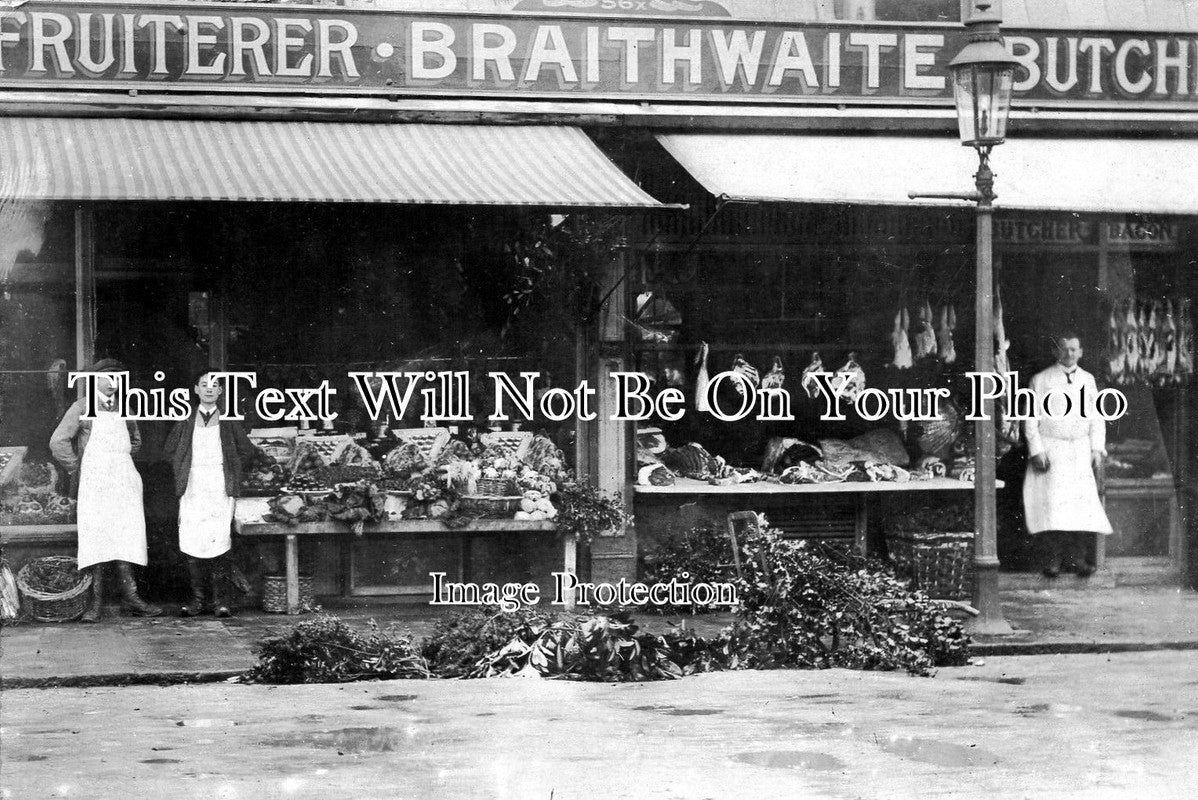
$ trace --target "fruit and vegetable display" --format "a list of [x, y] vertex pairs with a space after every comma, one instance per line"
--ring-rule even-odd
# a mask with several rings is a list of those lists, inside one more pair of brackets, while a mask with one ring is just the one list
[[502, 432], [487, 434], [472, 442], [454, 438], [444, 429], [393, 430], [399, 442], [376, 461], [368, 450], [343, 436], [298, 438], [287, 468], [265, 462], [252, 464], [243, 486], [257, 489], [257, 496], [272, 496], [262, 521], [289, 524], [335, 520], [357, 525], [391, 519], [439, 519], [448, 524], [485, 516], [535, 521], [554, 520], [558, 512], [552, 499], [570, 475], [563, 454], [549, 438], [527, 432]]

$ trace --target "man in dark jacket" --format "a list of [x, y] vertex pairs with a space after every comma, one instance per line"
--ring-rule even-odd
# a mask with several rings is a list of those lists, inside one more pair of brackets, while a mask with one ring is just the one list
[[179, 518], [179, 547], [187, 562], [192, 597], [181, 609], [182, 617], [196, 616], [205, 610], [205, 582], [211, 582], [211, 602], [207, 606], [219, 617], [232, 616], [226, 595], [229, 567], [227, 554], [231, 547], [231, 531], [234, 503], [245, 467], [259, 454], [238, 422], [220, 418], [221, 384], [207, 371], [197, 377], [194, 388], [199, 404], [188, 420], [176, 423], [167, 438], [164, 448], [173, 465], [177, 495], [180, 499]]

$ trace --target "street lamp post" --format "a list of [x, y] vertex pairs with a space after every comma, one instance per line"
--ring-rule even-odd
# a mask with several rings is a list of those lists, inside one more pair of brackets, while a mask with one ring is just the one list
[[[999, 29], [1001, 18], [997, 0], [971, 0], [964, 15], [968, 42], [950, 64], [962, 145], [975, 148], [980, 159], [973, 193], [914, 194], [910, 196], [964, 199], [976, 202], [977, 219], [976, 234], [975, 371], [992, 373], [995, 367], [992, 213], [994, 175], [988, 163], [991, 149], [1004, 141], [1016, 62], [1006, 50]], [[1002, 612], [998, 584], [997, 530], [995, 486], [996, 480], [994, 401], [987, 399], [982, 410], [982, 420], [976, 422], [975, 485], [975, 565], [974, 604], [979, 612], [970, 625], [973, 632], [985, 635], [1000, 635], [1013, 633]]]

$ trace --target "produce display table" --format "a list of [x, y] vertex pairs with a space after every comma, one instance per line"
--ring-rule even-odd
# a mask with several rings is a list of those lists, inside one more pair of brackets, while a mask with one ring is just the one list
[[[251, 522], [235, 519], [234, 529], [240, 536], [269, 537], [283, 538], [285, 548], [285, 567], [288, 615], [300, 613], [299, 565], [298, 537], [335, 534], [353, 537], [349, 524], [335, 521], [291, 525], [267, 522]], [[397, 536], [434, 533], [460, 535], [468, 539], [480, 535], [515, 532], [537, 532], [552, 533], [556, 531], [554, 523], [547, 521], [526, 521], [506, 519], [479, 519], [459, 528], [450, 528], [438, 520], [410, 520], [369, 523], [364, 526], [364, 535], [385, 534]], [[577, 574], [577, 542], [574, 536], [563, 536], [563, 557], [564, 571]]]
[[[634, 491], [638, 498], [667, 500], [674, 498], [694, 497], [715, 499], [732, 498], [742, 502], [748, 499], [757, 500], [774, 507], [785, 505], [787, 499], [803, 496], [842, 496], [852, 501], [854, 511], [853, 530], [857, 549], [863, 554], [867, 552], [867, 528], [870, 497], [875, 495], [926, 492], [973, 492], [974, 483], [948, 478], [902, 482], [851, 482], [808, 484], [786, 484], [763, 482], [726, 485], [713, 485], [697, 479], [679, 478], [670, 486], [636, 486]], [[1005, 485], [1000, 481], [995, 486], [1001, 488]]]

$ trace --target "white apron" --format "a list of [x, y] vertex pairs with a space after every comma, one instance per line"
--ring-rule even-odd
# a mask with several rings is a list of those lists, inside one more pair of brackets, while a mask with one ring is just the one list
[[226, 494], [223, 460], [219, 425], [203, 426], [195, 423], [192, 435], [191, 465], [186, 491], [180, 500], [179, 517], [179, 545], [181, 552], [192, 557], [208, 559], [222, 555], [231, 548], [231, 526], [235, 501]]
[[1030, 533], [1035, 534], [1047, 531], [1082, 531], [1106, 534], [1112, 534], [1112, 528], [1099, 498], [1096, 480], [1091, 465], [1091, 444], [1088, 438], [1063, 439], [1043, 436], [1042, 441], [1049, 464], [1049, 471], [1040, 473], [1029, 465], [1024, 481], [1023, 494], [1027, 527]]
[[131, 457], [131, 444], [126, 421], [113, 412], [98, 409], [81, 459], [77, 512], [78, 547], [77, 560], [79, 569], [116, 559], [144, 566], [147, 562], [146, 529], [143, 502], [142, 482]]

